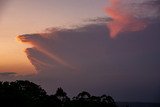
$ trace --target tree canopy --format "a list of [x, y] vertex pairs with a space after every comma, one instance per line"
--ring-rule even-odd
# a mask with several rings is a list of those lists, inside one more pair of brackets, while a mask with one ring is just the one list
[[0, 82], [0, 103], [5, 107], [116, 107], [116, 105], [114, 99], [110, 96], [103, 95], [101, 96], [93, 96], [88, 93], [89, 92], [84, 91], [80, 92], [77, 96], [73, 97], [72, 99], [68, 97], [66, 91], [65, 93], [61, 87], [57, 89], [56, 93], [52, 95], [47, 95], [46, 91], [43, 89], [38, 85], [34, 83], [29, 81], [18, 80], [14, 82]]

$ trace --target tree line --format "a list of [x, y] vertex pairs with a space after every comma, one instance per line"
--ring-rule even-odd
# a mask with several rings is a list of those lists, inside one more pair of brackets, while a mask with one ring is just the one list
[[99, 96], [93, 96], [88, 93], [89, 92], [83, 91], [81, 92], [76, 96], [72, 98], [70, 98], [68, 97], [66, 92], [64, 92], [62, 88], [58, 88], [55, 94], [51, 95], [48, 95], [44, 89], [43, 89], [38, 85], [32, 82], [25, 80], [26, 81], [20, 80], [18, 80], [14, 82], [0, 82], [0, 105], [4, 107], [116, 107], [116, 105], [114, 99], [110, 96], [105, 95]]

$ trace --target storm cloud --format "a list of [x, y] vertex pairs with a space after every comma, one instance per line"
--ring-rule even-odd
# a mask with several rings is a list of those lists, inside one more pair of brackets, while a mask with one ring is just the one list
[[[34, 65], [37, 70], [39, 70], [39, 67], [47, 66], [47, 68], [53, 68], [53, 66], [57, 67], [58, 66], [62, 66], [67, 67], [73, 70], [78, 70], [81, 65], [81, 64], [88, 63], [88, 64], [92, 62], [95, 56], [89, 53], [98, 53], [97, 51], [101, 52], [102, 51], [107, 51], [103, 49], [105, 42], [105, 38], [107, 37], [100, 38], [96, 35], [103, 35], [107, 34], [107, 31], [103, 28], [101, 26], [101, 24], [94, 26], [91, 24], [92, 25], [88, 25], [81, 27], [71, 29], [67, 29], [55, 28], [49, 29], [48, 33], [36, 34], [26, 34], [18, 36], [18, 38], [21, 42], [30, 44], [34, 47], [33, 48], [29, 48], [25, 51], [32, 64]], [[101, 29], [97, 32], [97, 26], [103, 29]], [[98, 40], [99, 41], [103, 41], [103, 43], [98, 43], [100, 42], [94, 43]], [[91, 34], [93, 38], [91, 42], [90, 38]], [[101, 33], [101, 30], [106, 31]], [[102, 55], [105, 56], [105, 54]], [[75, 61], [76, 58], [76, 63]]]
[[[33, 46], [25, 51], [31, 63], [34, 65], [38, 72], [37, 76], [29, 79], [39, 83], [44, 87], [50, 92], [52, 88], [60, 86], [67, 90], [75, 90], [75, 92], [68, 92], [74, 94], [79, 91], [81, 91], [80, 89], [89, 91], [89, 92], [98, 94], [107, 93], [111, 94], [116, 100], [127, 101], [153, 101], [159, 102], [159, 92], [160, 86], [159, 82], [160, 68], [159, 63], [160, 65], [160, 47], [159, 49], [160, 43], [160, 33], [159, 29], [160, 27], [160, 23], [158, 22], [150, 24], [147, 28], [142, 31], [119, 34], [118, 38], [112, 39], [109, 34], [109, 29], [106, 29], [106, 22], [102, 23], [96, 24], [90, 24], [82, 26], [69, 29], [65, 28], [51, 28], [46, 31], [48, 32], [33, 34], [24, 34], [17, 37], [24, 43], [28, 43]], [[55, 56], [57, 58], [52, 58], [51, 56]]]

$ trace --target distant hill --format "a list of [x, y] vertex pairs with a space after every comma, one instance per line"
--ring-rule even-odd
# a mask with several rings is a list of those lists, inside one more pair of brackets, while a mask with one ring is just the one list
[[147, 103], [133, 102], [117, 102], [117, 106], [120, 107], [160, 107], [160, 103]]

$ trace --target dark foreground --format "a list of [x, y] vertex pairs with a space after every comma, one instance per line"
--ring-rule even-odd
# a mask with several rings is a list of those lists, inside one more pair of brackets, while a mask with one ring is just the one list
[[38, 85], [29, 81], [24, 81], [18, 80], [20, 81], [10, 82], [0, 82], [0, 107], [2, 106], [3, 107], [116, 107], [116, 105], [114, 99], [110, 96], [103, 95], [101, 96], [93, 96], [89, 94], [90, 93], [84, 91], [80, 93], [76, 96], [71, 99], [67, 95], [63, 90], [62, 88], [58, 88], [55, 94], [53, 95], [47, 95], [46, 91], [43, 89]]
[[136, 102], [118, 102], [117, 105], [119, 107], [160, 107], [160, 103], [150, 103]]

